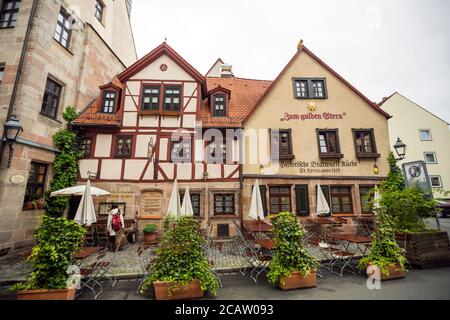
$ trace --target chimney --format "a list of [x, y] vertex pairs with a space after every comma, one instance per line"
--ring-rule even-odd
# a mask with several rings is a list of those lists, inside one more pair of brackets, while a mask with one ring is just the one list
[[234, 77], [234, 75], [232, 71], [232, 65], [228, 64], [222, 64], [221, 67], [221, 78], [225, 78]]

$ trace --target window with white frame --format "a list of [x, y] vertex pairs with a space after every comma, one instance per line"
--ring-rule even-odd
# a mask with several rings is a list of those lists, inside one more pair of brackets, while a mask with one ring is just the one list
[[431, 141], [432, 139], [431, 130], [429, 129], [421, 129], [420, 132], [420, 137], [421, 141]]
[[434, 188], [442, 188], [442, 181], [440, 176], [430, 176], [431, 186]]
[[437, 163], [437, 159], [436, 154], [435, 152], [425, 152], [424, 154], [425, 162], [428, 164], [435, 164]]

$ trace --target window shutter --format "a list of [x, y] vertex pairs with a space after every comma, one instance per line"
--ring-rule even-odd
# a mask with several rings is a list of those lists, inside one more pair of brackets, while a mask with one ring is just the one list
[[266, 216], [268, 215], [267, 200], [267, 187], [264, 185], [260, 185], [260, 190], [262, 201], [264, 212], [264, 216]]
[[321, 185], [321, 188], [323, 193], [330, 208], [330, 212], [329, 216], [331, 216], [332, 212], [332, 208], [330, 194], [330, 186], [326, 185]]
[[295, 187], [296, 203], [296, 212], [298, 216], [309, 216], [310, 214], [309, 206], [309, 202], [308, 185], [296, 185]]

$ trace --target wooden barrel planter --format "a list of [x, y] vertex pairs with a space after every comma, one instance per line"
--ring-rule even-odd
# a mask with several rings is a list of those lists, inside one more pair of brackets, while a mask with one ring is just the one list
[[436, 268], [450, 266], [450, 244], [447, 232], [440, 232], [404, 233], [399, 233], [396, 235], [398, 244], [406, 250], [406, 257], [410, 264], [419, 268]]
[[17, 292], [17, 300], [75, 300], [75, 289], [63, 289], [61, 290], [31, 290], [21, 291]]
[[312, 288], [317, 287], [317, 274], [316, 270], [312, 270], [308, 276], [304, 276], [299, 272], [293, 272], [289, 277], [285, 277], [279, 282], [278, 287], [283, 290], [288, 290], [301, 289]]
[[184, 286], [173, 282], [162, 282], [156, 281], [153, 283], [155, 291], [156, 300], [178, 300], [195, 299], [204, 297], [204, 292], [201, 288], [199, 280], [194, 280]]

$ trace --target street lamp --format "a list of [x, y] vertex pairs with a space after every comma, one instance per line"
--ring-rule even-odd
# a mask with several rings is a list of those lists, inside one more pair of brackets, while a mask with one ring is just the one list
[[17, 117], [13, 115], [4, 125], [4, 130], [2, 140], [1, 148], [0, 157], [2, 156], [5, 144], [7, 144], [9, 148], [9, 151], [7, 168], [10, 168], [14, 149], [13, 148], [14, 143], [18, 142], [18, 138], [23, 131], [23, 127]]
[[402, 142], [400, 138], [399, 137], [395, 145], [393, 146], [399, 158], [396, 158], [397, 161], [400, 161], [405, 159], [407, 146]]

